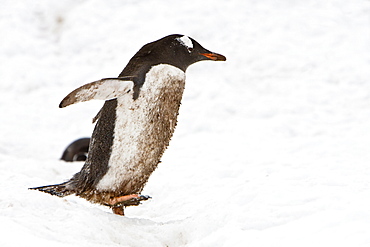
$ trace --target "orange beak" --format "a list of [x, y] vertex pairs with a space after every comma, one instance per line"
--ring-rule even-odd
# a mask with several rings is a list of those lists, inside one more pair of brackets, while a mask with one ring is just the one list
[[217, 61], [226, 61], [226, 57], [220, 54], [214, 53], [200, 53], [200, 55], [202, 55], [212, 60]]

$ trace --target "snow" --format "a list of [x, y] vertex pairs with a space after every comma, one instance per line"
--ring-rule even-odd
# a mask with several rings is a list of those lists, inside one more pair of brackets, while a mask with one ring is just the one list
[[[370, 165], [370, 81], [370, 57], [370, 1], [319, 0], [297, 1], [292, 0], [232, 1], [207, 0], [203, 1], [131, 1], [73, 0], [51, 1], [38, 0], [26, 2], [5, 0], [0, 9], [0, 105], [1, 118], [0, 161], [0, 246], [138, 246], [370, 246]], [[174, 33], [180, 33], [196, 39], [204, 48], [227, 56], [227, 62], [203, 62], [190, 66], [176, 131], [159, 167], [153, 174], [143, 192], [153, 198], [140, 206], [128, 208], [125, 217], [115, 216], [105, 207], [92, 204], [74, 196], [59, 198], [26, 188], [63, 182], [80, 169], [83, 163], [68, 163], [59, 160], [65, 147], [74, 140], [92, 134], [91, 120], [103, 104], [96, 101], [60, 109], [57, 104], [72, 90], [86, 83], [118, 75], [132, 56], [145, 44]]]

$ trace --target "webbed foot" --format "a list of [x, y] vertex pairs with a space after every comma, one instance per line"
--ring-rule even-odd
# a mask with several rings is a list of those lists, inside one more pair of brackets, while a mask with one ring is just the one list
[[144, 201], [150, 199], [151, 197], [146, 195], [130, 194], [132, 195], [128, 195], [117, 197], [111, 198], [108, 203], [112, 208], [113, 213], [116, 214], [124, 216], [124, 207], [131, 206], [137, 206], [141, 204], [141, 201]]

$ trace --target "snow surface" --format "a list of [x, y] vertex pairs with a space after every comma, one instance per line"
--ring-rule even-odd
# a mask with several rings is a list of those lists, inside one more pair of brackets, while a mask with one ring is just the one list
[[[0, 10], [0, 110], [1, 114], [0, 165], [0, 246], [258, 246], [370, 246], [370, 1], [320, 0], [297, 1], [293, 0], [230, 1], [210, 0], [167, 1], [37, 0], [31, 1], [3, 0]], [[188, 35], [210, 50], [227, 56], [227, 62], [199, 62], [187, 70], [187, 83], [175, 135], [158, 168], [150, 179], [143, 193], [154, 197], [140, 206], [128, 208], [125, 217], [115, 216], [105, 207], [94, 205], [74, 196], [59, 198], [26, 188], [62, 182], [79, 170], [82, 164], [58, 161], [65, 147], [74, 140], [91, 135], [93, 128], [91, 121], [103, 102], [88, 102], [60, 109], [57, 104], [73, 89], [100, 78], [115, 77], [142, 45], [174, 33]]]

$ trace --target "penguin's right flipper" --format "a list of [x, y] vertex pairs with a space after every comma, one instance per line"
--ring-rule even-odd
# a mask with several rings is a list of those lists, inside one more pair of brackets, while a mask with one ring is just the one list
[[134, 83], [133, 81], [134, 77], [120, 77], [116, 78], [107, 78], [92, 82], [84, 85], [76, 89], [67, 95], [61, 102], [59, 106], [61, 108], [68, 106], [75, 103], [87, 101], [95, 99], [102, 100], [110, 100], [124, 95], [133, 90]]
[[62, 197], [67, 196], [71, 194], [74, 194], [74, 192], [68, 189], [66, 185], [69, 182], [67, 182], [63, 183], [54, 185], [43, 186], [39, 187], [29, 188], [31, 190], [37, 190], [57, 196]]

